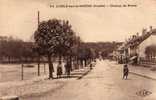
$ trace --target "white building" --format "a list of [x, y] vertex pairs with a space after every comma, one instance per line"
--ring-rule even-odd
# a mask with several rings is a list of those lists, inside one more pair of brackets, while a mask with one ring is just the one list
[[156, 45], [156, 29], [154, 30], [151, 31], [153, 32], [146, 33], [149, 35], [145, 37], [143, 41], [139, 44], [138, 49], [137, 53], [138, 51], [138, 57], [143, 58], [147, 57], [146, 56], [145, 52], [146, 48], [147, 47], [151, 45]]
[[130, 40], [126, 42], [125, 47], [126, 56], [131, 60], [137, 58], [138, 58], [139, 61], [142, 59], [146, 60], [146, 56], [147, 58], [145, 51], [147, 47], [152, 45], [156, 45], [156, 29], [152, 29], [152, 27], [151, 27], [149, 32], [148, 32], [144, 29], [141, 36], [137, 35], [133, 35], [131, 39], [128, 39]]

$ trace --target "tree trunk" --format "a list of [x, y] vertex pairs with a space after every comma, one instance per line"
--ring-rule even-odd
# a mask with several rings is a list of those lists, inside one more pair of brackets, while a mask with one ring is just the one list
[[44, 74], [46, 74], [46, 63], [44, 61]]
[[40, 76], [40, 56], [38, 56], [38, 76]]
[[76, 64], [77, 69], [79, 69], [79, 60], [77, 55], [76, 57], [76, 62], [77, 66]]
[[73, 70], [72, 61], [72, 56], [70, 54], [69, 59], [71, 67], [70, 71], [71, 70], [72, 71]]
[[52, 78], [53, 78], [53, 65], [51, 61], [51, 55], [48, 55], [48, 59], [49, 71], [49, 79]]
[[12, 57], [8, 56], [8, 60], [10, 61], [7, 62], [11, 63], [11, 58]]
[[63, 62], [61, 60], [62, 56], [60, 54], [59, 56], [59, 62]]
[[86, 58], [84, 59], [85, 67], [87, 67], [87, 59]]
[[81, 64], [81, 68], [83, 68], [83, 59], [81, 57], [80, 62]]

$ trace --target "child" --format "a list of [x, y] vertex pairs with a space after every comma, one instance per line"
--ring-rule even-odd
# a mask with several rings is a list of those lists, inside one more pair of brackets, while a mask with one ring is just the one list
[[125, 64], [123, 70], [123, 79], [127, 79], [129, 71], [127, 64]]

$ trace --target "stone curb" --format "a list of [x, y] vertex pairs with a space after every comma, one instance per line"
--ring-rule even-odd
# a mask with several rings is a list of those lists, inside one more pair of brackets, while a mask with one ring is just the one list
[[144, 75], [134, 72], [130, 71], [129, 73], [142, 77], [156, 81], [156, 78], [151, 77]]
[[88, 74], [91, 70], [89, 69], [79, 77], [76, 79], [79, 80], [81, 79]]

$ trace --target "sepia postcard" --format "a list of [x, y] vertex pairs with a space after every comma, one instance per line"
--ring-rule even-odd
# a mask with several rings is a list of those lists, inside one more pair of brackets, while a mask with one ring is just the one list
[[156, 100], [156, 0], [0, 0], [0, 100]]

